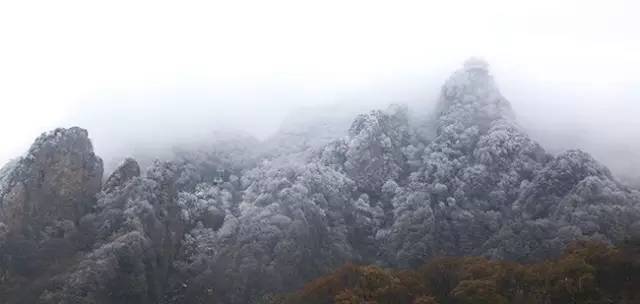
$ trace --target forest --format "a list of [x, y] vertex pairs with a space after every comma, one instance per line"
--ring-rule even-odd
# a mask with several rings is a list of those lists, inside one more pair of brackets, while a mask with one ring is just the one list
[[640, 191], [620, 181], [609, 168], [587, 152], [575, 149], [554, 153], [548, 151], [521, 127], [509, 100], [502, 95], [486, 61], [471, 57], [443, 83], [436, 108], [429, 114], [417, 113], [406, 105], [396, 104], [355, 115], [342, 135], [328, 134], [322, 123], [288, 129], [263, 142], [244, 136], [213, 137], [195, 146], [181, 146], [165, 159], [124, 158], [116, 169], [106, 171], [87, 130], [78, 127], [60, 128], [41, 134], [24, 155], [0, 168], [0, 300], [5, 304], [241, 304], [260, 303], [302, 288], [303, 293], [283, 299], [292, 303], [526, 303], [638, 303], [638, 248], [631, 245], [640, 235]]
[[557, 258], [529, 264], [490, 260], [482, 257], [435, 257], [416, 269], [407, 270], [387, 269], [370, 265], [347, 264], [336, 271], [306, 284], [304, 288], [290, 295], [272, 299], [272, 303], [293, 304], [303, 303], [310, 304], [406, 304], [588, 304], [623, 303], [623, 304], [640, 303], [640, 242], [636, 239], [616, 248], [597, 242], [575, 242], [568, 247], [563, 255]]

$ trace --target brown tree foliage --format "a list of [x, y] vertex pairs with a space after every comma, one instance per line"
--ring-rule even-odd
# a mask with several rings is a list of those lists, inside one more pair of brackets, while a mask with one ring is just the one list
[[494, 304], [593, 304], [616, 303], [625, 304], [640, 303], [640, 242], [629, 242], [618, 247], [613, 247], [597, 242], [576, 242], [567, 248], [563, 255], [555, 259], [533, 264], [521, 264], [503, 261], [494, 261], [479, 257], [446, 257], [433, 259], [418, 269], [400, 271], [371, 266], [346, 265], [335, 272], [309, 283], [301, 290], [286, 297], [279, 303], [292, 304], [302, 303], [315, 304], [328, 304], [332, 303], [349, 304]]

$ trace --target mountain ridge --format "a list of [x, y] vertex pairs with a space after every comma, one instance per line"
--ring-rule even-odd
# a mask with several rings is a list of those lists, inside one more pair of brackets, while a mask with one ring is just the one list
[[[418, 265], [428, 258], [440, 255], [479, 255], [496, 259], [534, 261], [558, 255], [571, 241], [587, 239], [617, 244], [640, 232], [640, 194], [618, 182], [608, 169], [583, 151], [572, 150], [552, 156], [519, 127], [510, 104], [501, 94], [485, 62], [473, 57], [444, 83], [433, 120], [432, 137], [425, 138], [418, 126], [411, 124], [406, 106], [392, 106], [356, 116], [344, 137], [318, 147], [299, 146], [258, 157], [250, 149], [255, 142], [246, 139], [243, 144], [208, 148], [204, 153], [183, 151], [172, 162], [155, 161], [144, 174], [135, 160], [126, 159], [102, 184], [102, 162], [94, 153], [86, 131], [80, 128], [58, 129], [39, 138], [26, 156], [4, 169], [0, 178], [0, 293], [13, 303], [253, 303], [272, 293], [286, 292], [345, 263], [356, 262], [405, 267]], [[36, 291], [25, 297], [19, 290], [20, 283], [29, 285]], [[23, 211], [20, 206], [41, 206], [45, 207]], [[34, 267], [25, 264], [24, 251], [28, 256]], [[43, 191], [54, 199], [41, 200]], [[50, 265], [44, 262], [53, 258], [58, 262]], [[219, 176], [219, 168], [229, 171]]]

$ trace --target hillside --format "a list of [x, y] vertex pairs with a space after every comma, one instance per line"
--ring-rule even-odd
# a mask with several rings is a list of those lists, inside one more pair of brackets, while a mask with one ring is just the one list
[[[0, 299], [12, 303], [255, 303], [270, 295], [291, 291], [350, 262], [406, 268], [419, 266], [436, 256], [481, 256], [491, 260], [471, 260], [499, 269], [510, 263], [493, 261], [537, 262], [559, 257], [569, 244], [580, 239], [618, 246], [640, 235], [640, 193], [617, 180], [607, 168], [584, 151], [570, 150], [553, 156], [523, 131], [508, 100], [500, 92], [485, 61], [470, 59], [444, 83], [435, 113], [418, 124], [411, 121], [409, 108], [399, 105], [358, 115], [345, 132], [333, 140], [321, 127], [296, 127], [301, 132], [276, 135], [266, 143], [238, 136], [179, 151], [170, 159], [155, 162], [145, 171], [135, 159], [127, 159], [103, 181], [103, 161], [95, 154], [87, 131], [80, 128], [56, 129], [39, 137], [25, 156], [0, 169]], [[322, 138], [302, 138], [322, 134]]]

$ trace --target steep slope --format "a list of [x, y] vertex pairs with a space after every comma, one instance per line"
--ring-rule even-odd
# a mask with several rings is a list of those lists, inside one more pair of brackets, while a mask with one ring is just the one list
[[[256, 147], [260, 143], [250, 138], [230, 139], [175, 152], [174, 162], [154, 162], [144, 174], [135, 160], [127, 159], [101, 185], [102, 163], [94, 154], [86, 131], [78, 128], [56, 130], [37, 139], [27, 156], [0, 169], [0, 297], [8, 303], [249, 303], [265, 300], [270, 294], [288, 291], [347, 262], [372, 263], [404, 267], [422, 264], [425, 259], [440, 255], [480, 255], [492, 258], [523, 261], [538, 260], [558, 255], [570, 241], [584, 238], [618, 244], [640, 233], [640, 194], [619, 183], [606, 168], [583, 151], [568, 151], [553, 157], [520, 128], [509, 102], [502, 96], [485, 62], [472, 58], [444, 84], [432, 121], [433, 130], [420, 130], [410, 123], [408, 108], [396, 105], [357, 116], [343, 137], [322, 145], [310, 145], [300, 140], [269, 154]], [[225, 169], [222, 179], [218, 170]]]
[[502, 96], [489, 73], [487, 63], [472, 58], [463, 69], [453, 74], [443, 87], [438, 107], [436, 136], [421, 153], [421, 163], [404, 184], [394, 191], [392, 200], [394, 217], [393, 224], [381, 235], [388, 260], [403, 265], [419, 263], [425, 257], [444, 254], [483, 254], [498, 258], [519, 259], [537, 259], [558, 253], [571, 240], [583, 238], [595, 238], [611, 241], [621, 241], [640, 218], [638, 195], [617, 182], [606, 169], [584, 152], [570, 151], [554, 157], [549, 155], [516, 124], [514, 114], [508, 102]]
[[375, 111], [357, 116], [351, 126], [347, 137], [332, 143], [324, 149], [321, 160], [323, 164], [334, 167], [354, 180], [359, 190], [365, 193], [372, 195], [379, 193], [384, 183], [388, 180], [399, 180], [406, 172], [407, 160], [403, 150], [409, 143], [411, 137], [409, 128], [408, 111], [406, 107], [393, 105], [384, 111]]
[[132, 160], [126, 160], [109, 178], [103, 191], [99, 193], [95, 212], [87, 215], [81, 219], [82, 240], [86, 250], [78, 253], [76, 263], [67, 270], [53, 277], [38, 300], [43, 303], [159, 303], [164, 293], [169, 269], [180, 243], [182, 234], [182, 226], [179, 209], [176, 203], [176, 185], [180, 172], [174, 164], [158, 162], [146, 173], [146, 177], [141, 177], [137, 163]]
[[72, 261], [76, 251], [81, 247], [79, 240], [81, 234], [79, 225], [80, 219], [94, 208], [96, 200], [95, 195], [101, 188], [102, 162], [94, 153], [87, 131], [79, 128], [59, 129], [44, 134], [37, 139], [26, 155], [3, 168], [0, 179], [0, 297], [9, 303], [34, 303], [36, 295], [29, 289], [41, 289], [49, 277], [51, 272], [56, 272]]
[[179, 180], [189, 180], [188, 172], [170, 163], [155, 163], [143, 178], [136, 160], [128, 159], [108, 178], [102, 190], [102, 161], [94, 155], [86, 130], [77, 128], [55, 130], [38, 138], [25, 157], [3, 171], [0, 207], [3, 233], [0, 243], [0, 296], [4, 303], [158, 303], [164, 294], [168, 272], [183, 235], [179, 209], [176, 202]]
[[187, 237], [191, 251], [182, 257], [183, 272], [198, 274], [174, 300], [221, 299], [223, 303], [244, 303], [257, 300], [267, 292], [286, 290], [345, 261], [405, 266], [417, 265], [436, 255], [477, 255], [516, 260], [538, 260], [559, 254], [569, 242], [578, 239], [593, 239], [616, 243], [622, 241], [640, 228], [639, 196], [616, 181], [607, 170], [584, 152], [569, 151], [555, 157], [547, 153], [519, 127], [510, 104], [501, 94], [484, 61], [472, 59], [450, 77], [443, 87], [434, 121], [434, 138], [423, 142], [407, 120], [407, 108], [395, 106], [383, 111], [375, 111], [355, 117], [346, 137], [328, 144], [320, 151], [311, 150], [302, 157], [298, 154], [284, 155], [264, 163], [243, 176], [241, 185], [229, 188], [243, 195], [237, 207], [220, 197], [220, 187], [203, 186], [192, 200], [200, 202], [199, 209], [214, 208], [222, 221], [215, 227], [208, 228], [197, 224]]
[[26, 156], [17, 161], [5, 174], [0, 190], [0, 222], [5, 224], [10, 234], [31, 239], [42, 239], [41, 233], [45, 228], [67, 221], [73, 224], [83, 215], [91, 209], [94, 197], [101, 187], [102, 169], [102, 162], [94, 153], [87, 131], [79, 128], [58, 129], [40, 136], [29, 150]]

